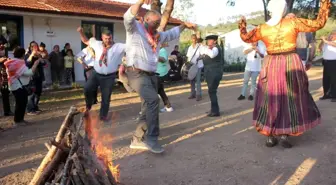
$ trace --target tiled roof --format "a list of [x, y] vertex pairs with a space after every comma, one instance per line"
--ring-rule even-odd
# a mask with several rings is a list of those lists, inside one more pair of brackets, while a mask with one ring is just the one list
[[[9, 10], [20, 10], [33, 12], [40, 13], [47, 13], [84, 16], [99, 17], [118, 19], [120, 20], [123, 19], [123, 15], [130, 6], [131, 4], [105, 0], [0, 0], [0, 9]], [[170, 18], [169, 23], [172, 24], [180, 24], [181, 22], [179, 19]], [[145, 9], [140, 9], [140, 15], [144, 15], [146, 11]]]

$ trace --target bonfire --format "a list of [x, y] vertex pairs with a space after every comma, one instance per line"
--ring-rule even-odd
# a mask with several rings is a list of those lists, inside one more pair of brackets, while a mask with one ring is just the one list
[[[48, 148], [48, 152], [41, 163], [29, 185], [90, 185], [120, 185], [120, 174], [119, 165], [114, 165], [112, 157], [112, 147], [104, 144], [104, 140], [112, 140], [112, 136], [109, 134], [100, 133], [100, 123], [95, 114], [88, 114], [84, 117], [83, 110], [78, 110], [74, 107], [71, 107], [69, 112], [61, 126], [55, 139], [45, 144]], [[75, 115], [81, 115], [81, 118], [78, 124], [73, 124]], [[85, 132], [84, 137], [80, 133], [84, 124]]]

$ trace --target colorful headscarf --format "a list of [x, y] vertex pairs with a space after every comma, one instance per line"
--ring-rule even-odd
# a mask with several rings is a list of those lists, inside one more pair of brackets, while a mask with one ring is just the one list
[[27, 67], [24, 60], [20, 59], [18, 59], [14, 58], [14, 59], [9, 60], [4, 63], [7, 69], [8, 81], [11, 85], [12, 84], [14, 80], [19, 78], [19, 77], [23, 75], [23, 74], [27, 68]]

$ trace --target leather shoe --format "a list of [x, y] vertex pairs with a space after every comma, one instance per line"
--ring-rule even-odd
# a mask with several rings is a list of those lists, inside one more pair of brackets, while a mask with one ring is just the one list
[[211, 117], [219, 117], [221, 115], [218, 113], [210, 113], [206, 116]]

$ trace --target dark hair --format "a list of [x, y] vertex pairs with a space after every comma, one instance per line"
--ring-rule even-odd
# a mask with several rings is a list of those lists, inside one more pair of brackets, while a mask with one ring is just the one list
[[41, 47], [45, 48], [46, 47], [45, 43], [41, 42], [40, 44], [40, 48]]
[[66, 43], [64, 47], [69, 46], [70, 46], [70, 43]]
[[20, 58], [24, 57], [25, 53], [25, 49], [20, 47], [16, 47], [18, 48], [15, 48], [13, 53], [15, 58]]
[[54, 44], [53, 49], [55, 49], [55, 47], [61, 48], [58, 46], [60, 45], [55, 45]]
[[105, 30], [102, 32], [102, 36], [103, 35], [111, 36], [112, 34], [113, 33], [109, 30]]
[[35, 41], [31, 41], [29, 45], [28, 51], [31, 52], [32, 50], [31, 51], [32, 44], [36, 44], [38, 46], [37, 42]]
[[68, 49], [66, 52], [66, 53], [70, 52], [72, 56], [74, 55], [72, 49]]

